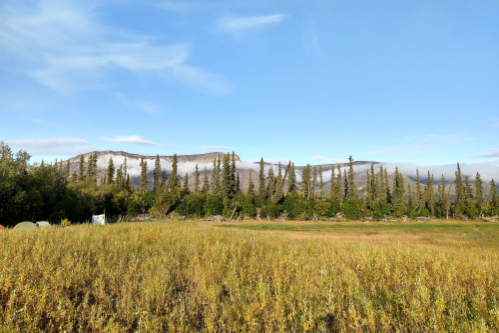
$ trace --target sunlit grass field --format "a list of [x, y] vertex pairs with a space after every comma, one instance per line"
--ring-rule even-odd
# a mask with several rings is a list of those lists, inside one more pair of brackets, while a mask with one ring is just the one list
[[499, 331], [499, 225], [457, 222], [437, 223], [386, 223], [248, 222], [242, 223], [164, 222], [125, 223], [103, 226], [85, 225], [28, 231], [8, 231], [0, 233], [0, 332], [47, 332], [56, 331], [77, 332], [200, 332], [335, 332], [426, 332]]

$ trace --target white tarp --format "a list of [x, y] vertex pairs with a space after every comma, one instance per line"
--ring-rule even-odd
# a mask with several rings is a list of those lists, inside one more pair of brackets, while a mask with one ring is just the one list
[[93, 215], [92, 218], [92, 224], [103, 225], [105, 225], [105, 215]]
[[39, 228], [50, 227], [51, 227], [50, 223], [46, 221], [38, 221], [40, 222], [36, 222], [36, 224]]

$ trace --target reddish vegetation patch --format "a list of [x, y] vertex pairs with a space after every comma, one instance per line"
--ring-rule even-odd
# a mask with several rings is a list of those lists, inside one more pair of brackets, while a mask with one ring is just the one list
[[0, 231], [6, 230], [6, 228], [2, 225], [0, 225]]

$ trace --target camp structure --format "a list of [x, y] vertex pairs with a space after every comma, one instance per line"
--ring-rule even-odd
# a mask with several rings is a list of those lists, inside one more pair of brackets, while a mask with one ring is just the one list
[[36, 224], [35, 224], [31, 222], [22, 222], [18, 224], [13, 228], [14, 230], [35, 229], [37, 228]]
[[101, 225], [105, 225], [106, 223], [105, 216], [104, 214], [102, 215], [93, 215], [92, 218], [92, 224]]
[[36, 222], [36, 226], [40, 228], [51, 227], [50, 223], [46, 221], [38, 221], [40, 222]]

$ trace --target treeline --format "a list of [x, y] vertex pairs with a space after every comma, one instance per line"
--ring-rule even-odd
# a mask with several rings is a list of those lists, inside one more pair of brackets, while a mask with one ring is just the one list
[[290, 162], [285, 166], [278, 165], [277, 170], [266, 166], [261, 158], [257, 184], [253, 183], [253, 171], [250, 170], [248, 190], [242, 191], [234, 153], [220, 156], [214, 160], [211, 175], [206, 167], [201, 171], [196, 164], [193, 185], [189, 183], [189, 174], [178, 175], [178, 156], [174, 155], [170, 174], [161, 169], [160, 160], [158, 155], [153, 168], [152, 184], [149, 184], [147, 161], [141, 160], [141, 172], [138, 188], [133, 187], [130, 179], [126, 158], [123, 164], [116, 168], [111, 157], [105, 176], [98, 179], [97, 154], [92, 155], [86, 160], [81, 156], [78, 171], [70, 174], [69, 161], [47, 164], [43, 162], [30, 164], [30, 155], [22, 150], [14, 154], [8, 145], [0, 141], [0, 224], [12, 225], [25, 220], [32, 221], [47, 220], [55, 224], [66, 218], [74, 222], [83, 222], [89, 220], [92, 214], [98, 214], [130, 216], [141, 214], [180, 215], [190, 218], [198, 218], [215, 215], [236, 218], [264, 218], [298, 220], [331, 219], [339, 213], [347, 219], [356, 220], [369, 217], [378, 220], [387, 216], [415, 218], [421, 216], [431, 216], [439, 218], [475, 218], [485, 216], [496, 216], [499, 212], [499, 200], [494, 180], [490, 182], [490, 193], [486, 199], [483, 193], [483, 182], [478, 172], [472, 185], [468, 176], [463, 177], [458, 163], [454, 183], [456, 192], [451, 196], [451, 187], [442, 175], [435, 194], [433, 174], [428, 173], [426, 186], [421, 184], [418, 171], [414, 190], [406, 181], [396, 167], [392, 182], [388, 176], [388, 170], [382, 166], [376, 169], [373, 164], [367, 172], [367, 187], [359, 191], [356, 187], [352, 156], [349, 160], [349, 167], [342, 170], [339, 165], [331, 170], [330, 190], [326, 191], [321, 167], [305, 166], [302, 171], [299, 184], [294, 164]]

